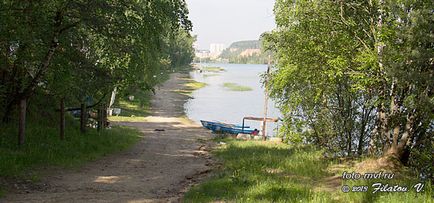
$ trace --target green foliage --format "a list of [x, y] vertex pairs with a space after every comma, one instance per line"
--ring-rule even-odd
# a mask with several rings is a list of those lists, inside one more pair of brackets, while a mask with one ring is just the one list
[[[366, 123], [370, 123], [372, 119], [369, 114], [369, 107], [364, 106], [367, 97], [364, 92], [352, 89], [355, 84], [351, 79], [352, 70], [355, 65], [354, 56], [358, 49], [359, 42], [351, 41], [352, 33], [348, 32], [345, 24], [341, 22], [339, 14], [341, 9], [332, 2], [326, 1], [313, 3], [306, 1], [297, 2], [295, 6], [289, 3], [278, 1], [276, 5], [276, 21], [279, 27], [278, 31], [264, 34], [265, 44], [269, 50], [274, 50], [277, 58], [277, 69], [272, 71], [269, 85], [272, 95], [280, 104], [282, 110], [287, 116], [285, 120], [287, 126], [283, 129], [289, 138], [296, 134], [296, 140], [300, 141], [301, 134], [304, 142], [313, 142], [325, 147], [332, 151], [352, 151], [346, 144], [356, 139], [365, 139], [362, 134], [367, 130]], [[350, 101], [357, 97], [361, 99]]]
[[[268, 55], [268, 53], [264, 53], [261, 49], [262, 49], [260, 40], [251, 40], [249, 41], [240, 41], [232, 43], [229, 47], [224, 50], [219, 57], [220, 58], [224, 60], [226, 60], [230, 63], [249, 64], [263, 64], [267, 63]], [[255, 51], [250, 54], [245, 53], [245, 52], [249, 52], [247, 51]], [[256, 50], [260, 50], [259, 52], [255, 52]]]
[[178, 67], [188, 65], [191, 63], [195, 55], [193, 45], [194, 41], [196, 41], [196, 37], [192, 37], [189, 32], [183, 29], [178, 29], [177, 31], [172, 33], [171, 37], [167, 51], [170, 55], [171, 66], [174, 67]]
[[[98, 132], [94, 129], [89, 129], [87, 134], [81, 134], [78, 130], [77, 122], [70, 119], [65, 130], [66, 139], [61, 142], [57, 135], [58, 115], [57, 111], [60, 98], [64, 99], [67, 107], [76, 107], [84, 103], [88, 106], [95, 106], [101, 103], [109, 104], [109, 96], [115, 87], [120, 95], [135, 93], [146, 94], [179, 66], [188, 66], [193, 58], [192, 44], [195, 39], [190, 34], [192, 26], [187, 16], [188, 11], [184, 0], [177, 1], [161, 0], [146, 1], [138, 0], [113, 1], [99, 0], [88, 1], [76, 0], [56, 0], [26, 1], [6, 0], [0, 2], [0, 129], [0, 176], [16, 176], [33, 167], [53, 165], [76, 165], [125, 148], [138, 140], [138, 132], [131, 129], [116, 127]], [[28, 106], [28, 115], [26, 143], [18, 148], [16, 144], [17, 125], [16, 110], [18, 104], [26, 99]], [[124, 113], [145, 115], [147, 98], [140, 97], [139, 103], [121, 103], [128, 107]]]
[[[407, 164], [404, 150], [411, 150], [410, 160], [419, 154], [420, 150], [432, 150], [431, 141], [425, 138], [434, 131], [432, 121], [434, 117], [433, 88], [434, 81], [432, 63], [433, 54], [432, 47], [432, 28], [433, 24], [432, 1], [347, 1], [343, 2], [329, 1], [299, 1], [293, 2], [278, 0], [275, 7], [277, 29], [263, 35], [265, 48], [275, 53], [276, 68], [272, 71], [269, 84], [271, 94], [277, 101], [285, 117], [284, 136], [298, 136], [294, 139], [298, 142], [300, 134], [303, 143], [313, 143], [328, 149], [336, 156], [367, 153], [369, 148], [374, 155], [387, 153], [383, 149], [393, 148], [403, 163]], [[427, 161], [417, 162], [426, 166]], [[432, 172], [427, 172], [428, 176], [432, 177]]]
[[140, 1], [45, 1], [33, 2], [4, 1], [0, 2], [1, 14], [0, 55], [1, 59], [0, 70], [0, 105], [0, 116], [6, 121], [20, 99], [27, 99], [34, 93], [35, 89], [42, 89], [59, 98], [65, 98], [68, 106], [83, 103], [88, 97], [96, 101], [107, 100], [107, 96], [116, 86], [120, 92], [127, 91], [131, 89], [150, 90], [171, 72], [176, 67], [190, 64], [193, 57], [193, 51], [192, 44], [195, 39], [190, 35], [191, 23], [187, 17], [188, 10], [184, 1], [175, 1], [159, 0], [150, 2]]

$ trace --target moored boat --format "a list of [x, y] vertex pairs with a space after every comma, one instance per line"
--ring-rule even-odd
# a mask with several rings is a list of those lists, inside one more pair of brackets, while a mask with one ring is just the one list
[[209, 121], [201, 120], [201, 122], [202, 126], [216, 133], [222, 133], [237, 134], [239, 133], [250, 134], [254, 131], [250, 129], [245, 129], [250, 127], [248, 126], [244, 126], [244, 128], [240, 125], [230, 124], [218, 122]]

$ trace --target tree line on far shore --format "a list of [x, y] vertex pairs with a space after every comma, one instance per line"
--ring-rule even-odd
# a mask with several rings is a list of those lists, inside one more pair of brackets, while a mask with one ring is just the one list
[[[177, 67], [191, 64], [194, 53], [192, 46], [194, 39], [190, 34], [192, 25], [187, 16], [188, 12], [185, 1], [160, 0], [150, 1], [108, 1], [56, 0], [28, 1], [7, 0], [0, 3], [0, 125], [7, 125], [19, 121], [19, 145], [24, 143], [25, 124], [29, 101], [46, 96], [54, 99], [48, 105], [57, 106], [59, 112], [64, 114], [68, 107], [80, 107], [82, 114], [89, 108], [98, 108], [105, 112], [112, 91], [123, 92], [139, 90], [152, 90], [154, 86], [163, 80], [167, 74]], [[46, 106], [34, 106], [43, 112]], [[35, 105], [39, 102], [30, 102]]]
[[263, 34], [265, 46], [275, 54], [275, 67], [270, 76], [269, 86], [272, 96], [277, 100], [284, 117], [285, 125], [281, 130], [288, 142], [295, 143], [313, 144], [326, 149], [331, 155], [340, 156], [368, 155], [376, 157], [380, 156], [397, 160], [402, 164], [412, 167], [418, 173], [433, 180], [434, 112], [434, 39], [433, 34], [434, 18], [433, 14], [434, 2], [430, 0], [410, 1], [386, 1], [382, 0], [362, 1], [319, 1], [293, 1], [277, 0], [275, 7], [277, 27], [274, 31]]

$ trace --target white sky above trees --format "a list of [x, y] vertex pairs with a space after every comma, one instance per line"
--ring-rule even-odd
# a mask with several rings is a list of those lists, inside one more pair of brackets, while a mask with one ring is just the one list
[[197, 44], [199, 49], [209, 49], [210, 43], [222, 43], [228, 46], [233, 42], [244, 40], [253, 40], [258, 39], [261, 33], [272, 30], [275, 26], [273, 10], [275, 0], [186, 0], [190, 13], [189, 18], [193, 24], [193, 34], [198, 36]]

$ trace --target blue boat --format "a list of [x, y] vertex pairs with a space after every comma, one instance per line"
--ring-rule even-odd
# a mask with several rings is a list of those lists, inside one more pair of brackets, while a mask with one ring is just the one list
[[229, 124], [218, 122], [207, 121], [201, 120], [201, 122], [202, 126], [216, 133], [222, 133], [237, 134], [242, 133], [246, 134], [250, 134], [255, 130], [247, 129], [245, 128], [251, 128], [248, 126], [244, 126], [244, 129], [243, 127], [239, 125]]

